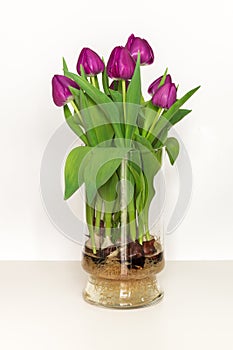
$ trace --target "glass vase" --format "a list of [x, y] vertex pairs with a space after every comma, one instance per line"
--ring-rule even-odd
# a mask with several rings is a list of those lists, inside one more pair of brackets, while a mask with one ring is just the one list
[[117, 170], [113, 175], [96, 193], [94, 200], [90, 202], [86, 195], [86, 218], [88, 230], [82, 250], [82, 267], [88, 274], [88, 280], [82, 295], [86, 301], [93, 304], [106, 307], [124, 309], [142, 307], [158, 301], [162, 299], [163, 293], [157, 282], [157, 274], [164, 268], [163, 231], [163, 225], [160, 213], [161, 209], [161, 181], [155, 181], [161, 177], [162, 151], [154, 152], [141, 148], [137, 149], [134, 144], [134, 149], [123, 157]]

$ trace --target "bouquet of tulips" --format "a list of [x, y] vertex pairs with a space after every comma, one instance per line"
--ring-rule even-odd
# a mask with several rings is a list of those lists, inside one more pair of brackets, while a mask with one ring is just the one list
[[[69, 126], [82, 142], [81, 146], [74, 148], [68, 155], [65, 166], [65, 199], [70, 198], [84, 183], [86, 194], [86, 219], [89, 231], [90, 248], [93, 254], [98, 254], [101, 244], [103, 248], [115, 245], [123, 230], [129, 241], [142, 245], [151, 240], [148, 218], [149, 208], [155, 193], [153, 183], [154, 177], [161, 167], [163, 150], [168, 154], [171, 164], [174, 164], [179, 152], [179, 144], [176, 138], [168, 137], [169, 129], [192, 111], [180, 108], [198, 89], [198, 87], [188, 92], [182, 98], [177, 98], [177, 87], [166, 70], [164, 74], [152, 82], [148, 89], [148, 93], [152, 96], [149, 100], [144, 100], [141, 90], [141, 83], [140, 72], [141, 66], [150, 65], [154, 60], [153, 50], [147, 41], [131, 34], [125, 46], [118, 46], [113, 49], [106, 65], [103, 59], [95, 52], [89, 48], [83, 48], [79, 56], [77, 64], [77, 74], [70, 72], [63, 58], [63, 75], [55, 75], [52, 80], [52, 91], [54, 103], [58, 106], [63, 106], [65, 118]], [[128, 181], [130, 185], [130, 193], [126, 193], [130, 199], [123, 204], [122, 197], [127, 190], [124, 186]], [[119, 182], [123, 188], [120, 193], [118, 189]]]

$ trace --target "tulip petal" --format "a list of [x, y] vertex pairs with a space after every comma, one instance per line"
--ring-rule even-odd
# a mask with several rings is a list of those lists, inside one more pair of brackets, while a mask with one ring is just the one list
[[95, 52], [89, 48], [83, 48], [79, 56], [77, 64], [77, 71], [81, 76], [81, 71], [80, 66], [82, 65], [86, 75], [89, 76], [94, 76], [104, 71], [104, 64], [99, 55]]
[[55, 75], [52, 79], [52, 94], [54, 102], [58, 107], [62, 106], [66, 104], [68, 99], [72, 96], [72, 94], [69, 89], [69, 86], [79, 89], [79, 88], [78, 84], [71, 79], [65, 76], [59, 75]]
[[171, 83], [167, 82], [169, 83], [166, 83], [159, 88], [157, 90], [152, 98], [152, 102], [153, 104], [162, 108], [164, 108], [169, 109], [171, 106], [176, 100], [176, 89], [175, 84]]
[[135, 38], [134, 34], [131, 34], [128, 39], [125, 47], [130, 51], [131, 46]]
[[139, 37], [135, 37], [132, 33], [128, 39], [126, 45], [126, 47], [129, 51], [134, 60], [136, 61], [137, 59], [138, 52], [140, 52], [140, 61], [141, 65], [148, 65], [153, 63], [154, 59], [154, 54], [152, 49], [147, 40], [143, 39]]
[[[164, 76], [162, 76], [158, 78], [153, 82], [152, 82], [148, 89], [148, 93], [153, 95], [156, 92], [163, 77]], [[170, 74], [166, 75], [165, 83], [171, 83], [172, 81]]]
[[119, 46], [114, 48], [110, 55], [110, 57], [107, 64], [107, 73], [110, 78], [117, 79], [131, 79], [133, 75], [135, 67], [135, 62], [126, 48], [121, 46]]
[[172, 83], [170, 88], [167, 104], [167, 108], [169, 108], [175, 103], [176, 99], [177, 90], [175, 84]]

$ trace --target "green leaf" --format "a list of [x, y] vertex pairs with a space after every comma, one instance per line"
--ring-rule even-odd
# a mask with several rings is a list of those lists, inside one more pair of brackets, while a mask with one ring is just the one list
[[69, 154], [66, 160], [65, 167], [65, 192], [64, 199], [67, 199], [71, 197], [79, 188], [83, 183], [84, 181], [83, 172], [85, 168], [86, 167], [82, 164], [88, 162], [88, 157], [91, 149], [92, 148], [88, 147], [79, 146], [79, 147], [74, 148]]
[[159, 150], [155, 152], [142, 152], [141, 156], [145, 183], [146, 191], [145, 200], [144, 204], [145, 212], [148, 212], [150, 204], [154, 196], [155, 192], [153, 182], [155, 175], [157, 174], [161, 167], [162, 163], [162, 150]]
[[[126, 173], [126, 177], [128, 184], [126, 187], [126, 196], [128, 207], [128, 213], [130, 216], [129, 211], [132, 211], [132, 206], [133, 204], [133, 207], [134, 208], [135, 189], [135, 181], [134, 177], [129, 169], [128, 165], [127, 163]], [[130, 219], [129, 217], [129, 221], [131, 221]], [[135, 210], [133, 209], [133, 212]]]
[[91, 152], [89, 160], [88, 165], [84, 170], [84, 179], [86, 187], [87, 199], [89, 204], [91, 204], [93, 200], [97, 190], [104, 184], [108, 181], [115, 171], [117, 170], [126, 154], [131, 148], [119, 148], [109, 147], [103, 148], [99, 147], [95, 147]]
[[139, 151], [135, 151], [131, 153], [131, 156], [128, 163], [128, 167], [134, 179], [135, 186], [135, 190], [136, 206], [138, 213], [141, 213], [144, 207], [145, 199], [145, 185], [144, 176], [142, 171], [143, 165], [142, 167], [141, 152]]
[[169, 137], [171, 138], [168, 138], [165, 144], [167, 153], [169, 157], [170, 161], [171, 164], [173, 165], [177, 158], [179, 153], [179, 143], [177, 139], [173, 137]]
[[148, 100], [150, 101], [146, 101], [144, 104], [144, 107], [147, 108], [149, 108], [155, 111], [156, 113], [159, 109], [159, 107], [154, 105], [152, 102], [152, 100]]
[[93, 105], [93, 101], [87, 95], [87, 100], [89, 107], [87, 119], [85, 121], [87, 126], [94, 128], [95, 133], [97, 138], [98, 144], [100, 144], [105, 141], [110, 140], [112, 139], [114, 135], [114, 131], [112, 126], [109, 122], [104, 113], [97, 105]]
[[[109, 122], [104, 113], [93, 101], [89, 96], [85, 95], [86, 100], [86, 104], [85, 106], [83, 105], [84, 109], [81, 110], [82, 115], [86, 130], [88, 135], [88, 132], [94, 133], [95, 140], [95, 144], [99, 144], [107, 140], [113, 139], [114, 131], [112, 127], [112, 126]], [[83, 91], [82, 94], [84, 94]], [[89, 108], [87, 109], [84, 108]]]
[[[102, 74], [102, 83], [104, 91], [106, 95], [110, 95], [109, 83], [109, 79], [106, 71], [106, 65]], [[103, 63], [104, 61], [102, 57]]]
[[75, 88], [71, 86], [69, 86], [69, 89], [73, 96], [75, 97], [79, 97], [80, 95], [80, 90]]
[[144, 150], [145, 152], [145, 148], [150, 149], [148, 150], [153, 151], [153, 148], [150, 142], [144, 137], [140, 135], [136, 134], [134, 136], [134, 140], [138, 143], [139, 143], [145, 147]]
[[164, 85], [166, 78], [168, 70], [168, 69], [167, 67], [162, 78], [160, 82], [158, 87], [162, 87], [160, 86]]
[[140, 104], [141, 96], [141, 87], [140, 68], [140, 53], [138, 53], [138, 56], [136, 65], [134, 73], [127, 90], [127, 94], [126, 101], [127, 103]]
[[179, 109], [173, 116], [170, 120], [170, 122], [168, 122], [172, 125], [170, 126], [174, 125], [180, 121], [187, 115], [191, 112], [191, 110], [183, 109]]
[[110, 213], [111, 213], [114, 207], [116, 198], [117, 198], [117, 185], [119, 180], [117, 174], [114, 172], [110, 179], [102, 186], [98, 189], [98, 191], [101, 197], [104, 202], [104, 211]]
[[112, 103], [111, 99], [105, 94], [96, 88], [82, 77], [70, 72], [67, 72], [67, 76], [74, 80], [81, 88], [82, 89], [92, 98], [95, 103], [100, 104], [108, 103]]
[[74, 101], [78, 108], [80, 108], [80, 90], [72, 87], [70, 86], [69, 85], [69, 89], [72, 94], [74, 98]]
[[100, 194], [102, 199], [105, 201], [111, 202], [115, 200], [117, 196], [117, 185], [119, 180], [117, 175], [115, 172], [108, 181], [102, 186], [98, 189], [99, 194]]
[[[145, 150], [145, 146], [139, 143], [138, 145], [140, 152], [140, 161], [139, 168], [134, 165], [139, 163], [137, 161], [129, 164], [137, 171], [141, 178], [140, 181], [140, 185], [141, 193], [139, 192], [137, 196], [136, 203], [137, 209], [140, 213], [143, 209], [147, 214], [152, 199], [153, 199], [155, 192], [153, 184], [154, 177], [157, 173], [161, 167], [162, 161], [162, 150], [155, 151]], [[136, 181], [136, 188], [138, 180], [139, 182], [138, 176]]]
[[157, 114], [159, 108], [158, 107], [153, 105], [151, 101], [148, 101], [140, 112], [141, 115], [142, 113], [142, 120], [139, 126], [140, 126], [142, 130], [142, 136], [146, 136], [146, 135], [155, 119], [158, 119], [159, 116], [158, 113]]
[[96, 88], [82, 77], [79, 76], [73, 73], [67, 72], [67, 76], [74, 80], [89, 96], [105, 113], [110, 123], [112, 123], [115, 131], [118, 138], [122, 138], [123, 136], [121, 128], [119, 122], [120, 124], [120, 118], [118, 109], [109, 97], [98, 89]]
[[127, 124], [126, 127], [126, 138], [131, 139], [135, 128], [138, 124], [136, 123], [140, 107], [141, 95], [141, 87], [140, 66], [140, 53], [138, 53], [137, 61], [134, 73], [130, 83], [127, 90], [126, 97], [126, 104], [127, 102], [126, 111]]
[[90, 109], [88, 108], [88, 104], [87, 99], [83, 91], [81, 89], [80, 91], [80, 106], [82, 118], [86, 132], [86, 133], [89, 143], [90, 146], [95, 146], [99, 143], [98, 142], [94, 127], [93, 126], [93, 121], [89, 114]]
[[163, 147], [167, 139], [168, 132], [170, 128], [181, 120], [188, 114], [192, 111], [191, 110], [181, 109], [179, 109], [174, 115], [170, 121], [163, 129], [158, 136], [154, 141], [153, 143], [153, 147], [156, 149]]
[[145, 196], [146, 188], [144, 176], [142, 172], [140, 172], [140, 180], [141, 192], [138, 193], [136, 200], [136, 207], [138, 211], [139, 214], [143, 211], [145, 203]]
[[68, 71], [68, 67], [64, 57], [62, 58], [63, 64], [63, 70], [64, 74]]
[[128, 164], [128, 167], [134, 179], [134, 180], [136, 187], [136, 195], [137, 197], [142, 190], [142, 183], [140, 173], [138, 173], [134, 167], [132, 165]]
[[199, 85], [198, 87], [193, 89], [187, 93], [180, 99], [175, 102], [160, 118], [154, 128], [153, 133], [154, 137], [157, 137], [162, 130], [165, 126], [169, 125], [170, 122], [175, 115], [175, 114], [184, 103], [201, 87]]
[[152, 143], [154, 149], [158, 149], [164, 146], [167, 139], [168, 133], [168, 129], [166, 126], [160, 133], [156, 139], [154, 140], [153, 145]]
[[82, 64], [81, 63], [80, 68], [81, 76], [87, 81], [88, 81], [85, 71]]
[[[98, 144], [100, 144], [108, 140], [111, 140], [113, 138], [114, 132], [113, 128], [112, 128], [111, 124], [107, 124], [103, 125], [100, 125], [95, 127], [95, 131], [97, 136]], [[101, 114], [98, 115], [96, 112], [95, 116], [96, 120], [98, 117], [101, 118]]]
[[120, 92], [110, 89], [110, 92], [109, 93], [113, 101], [116, 102], [122, 103], [122, 94]]
[[63, 109], [66, 121], [69, 126], [74, 133], [86, 144], [88, 144], [88, 141], [85, 134], [80, 126], [74, 121], [73, 116], [68, 106], [66, 105], [64, 105]]

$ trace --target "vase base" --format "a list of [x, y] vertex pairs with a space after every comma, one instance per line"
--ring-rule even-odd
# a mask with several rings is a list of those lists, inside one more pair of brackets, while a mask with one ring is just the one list
[[90, 276], [85, 289], [83, 293], [84, 300], [92, 304], [99, 306], [110, 308], [123, 309], [127, 309], [145, 307], [158, 302], [163, 298], [163, 293], [160, 289], [158, 285], [157, 280], [155, 275], [140, 279], [116, 280], [97, 278], [93, 276]]

